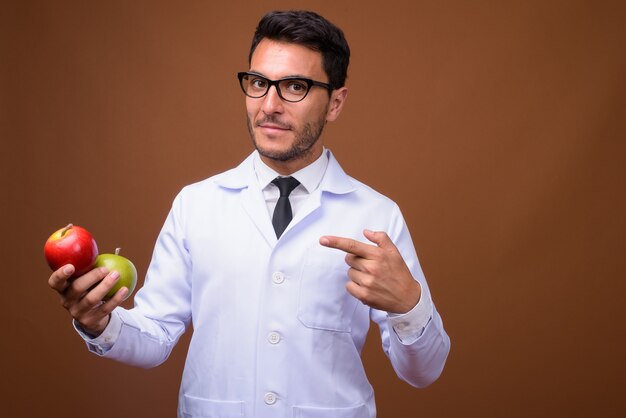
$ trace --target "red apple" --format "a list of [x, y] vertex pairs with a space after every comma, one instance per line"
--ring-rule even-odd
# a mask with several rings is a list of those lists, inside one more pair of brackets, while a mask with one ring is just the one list
[[128, 298], [134, 290], [137, 282], [137, 271], [133, 263], [126, 258], [120, 255], [120, 248], [116, 248], [115, 254], [98, 254], [94, 267], [105, 267], [110, 271], [116, 270], [120, 275], [118, 282], [114, 286], [105, 296], [104, 300], [107, 300], [113, 297], [117, 291], [123, 287], [127, 287], [129, 291], [124, 299]]
[[77, 277], [82, 275], [91, 270], [98, 255], [98, 250], [96, 242], [90, 233], [85, 229], [81, 227], [68, 224], [67, 226], [58, 230], [51, 235], [46, 242], [44, 248], [44, 255], [49, 265], [54, 271], [67, 264], [73, 264], [75, 271], [72, 277]]

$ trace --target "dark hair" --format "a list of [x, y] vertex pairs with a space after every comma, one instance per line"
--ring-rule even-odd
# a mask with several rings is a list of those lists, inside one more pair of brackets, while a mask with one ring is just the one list
[[299, 44], [320, 52], [322, 56], [324, 69], [329, 79], [329, 83], [333, 89], [342, 88], [345, 84], [350, 54], [350, 50], [342, 30], [321, 16], [311, 11], [272, 11], [263, 16], [258, 25], [254, 34], [249, 55], [249, 64], [256, 48], [262, 39], [267, 38], [273, 40]]

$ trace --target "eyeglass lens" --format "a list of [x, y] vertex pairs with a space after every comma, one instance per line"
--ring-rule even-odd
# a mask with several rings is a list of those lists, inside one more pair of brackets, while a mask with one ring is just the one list
[[[306, 96], [310, 85], [305, 80], [299, 79], [289, 79], [279, 80], [275, 84], [278, 90], [279, 96], [288, 101], [300, 101]], [[249, 74], [242, 77], [241, 83], [245, 93], [249, 96], [255, 98], [259, 98], [265, 95], [268, 91], [272, 83], [264, 77]]]

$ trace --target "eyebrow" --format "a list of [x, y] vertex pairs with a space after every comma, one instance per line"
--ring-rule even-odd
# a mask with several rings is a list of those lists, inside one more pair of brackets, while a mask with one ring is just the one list
[[[286, 76], [277, 79], [275, 80], [289, 79], [293, 78], [314, 79], [313, 77], [307, 75], [299, 74], [295, 74]], [[269, 80], [273, 80], [271, 78], [264, 74], [260, 72], [252, 70], [247, 71], [252, 74], [260, 76]]]

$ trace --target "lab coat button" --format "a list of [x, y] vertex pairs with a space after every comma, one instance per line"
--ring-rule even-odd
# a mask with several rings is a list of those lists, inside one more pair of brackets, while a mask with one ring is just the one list
[[276, 402], [277, 398], [276, 394], [272, 393], [273, 392], [269, 392], [265, 394], [264, 399], [265, 403], [268, 405], [272, 405]]
[[268, 341], [272, 344], [278, 344], [281, 338], [280, 334], [276, 332], [270, 332], [268, 335]]
[[284, 282], [285, 278], [284, 274], [280, 272], [275, 272], [272, 276], [272, 281], [276, 284], [280, 284]]

